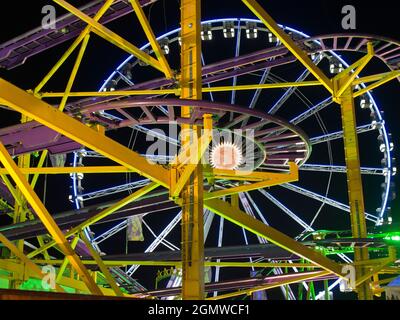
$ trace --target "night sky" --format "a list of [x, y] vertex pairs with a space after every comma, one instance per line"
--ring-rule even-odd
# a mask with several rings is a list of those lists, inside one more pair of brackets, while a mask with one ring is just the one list
[[[399, 40], [398, 13], [395, 6], [396, 1], [382, 0], [371, 5], [364, 1], [302, 1], [288, 0], [284, 2], [273, 0], [260, 2], [278, 23], [294, 28], [312, 36], [333, 33], [363, 33], [384, 36]], [[87, 59], [81, 69], [74, 90], [95, 91], [127, 55], [123, 52], [97, 38], [93, 38], [88, 48]], [[38, 26], [42, 19], [41, 8], [52, 1], [29, 1], [22, 4], [18, 1], [5, 2], [2, 7], [2, 19], [0, 19], [0, 44]], [[10, 71], [0, 69], [0, 76], [24, 89], [29, 89], [35, 86], [68, 46], [69, 42], [28, 60], [26, 64]], [[384, 116], [388, 129], [392, 134], [395, 145], [394, 157], [399, 158], [396, 146], [399, 140], [400, 132], [397, 119], [400, 102], [399, 83], [394, 81], [373, 92], [376, 102], [384, 112]], [[179, 26], [179, 0], [160, 0], [156, 3], [144, 9], [157, 36]], [[256, 18], [240, 0], [202, 0], [203, 20], [218, 18]], [[67, 200], [71, 180], [67, 177], [49, 177], [46, 197], [48, 207], [53, 214], [73, 209], [71, 204]], [[320, 203], [315, 203], [300, 195], [279, 189], [270, 192], [308, 221], [320, 207]], [[107, 26], [138, 46], [147, 42], [134, 15], [129, 15]], [[266, 210], [273, 226], [290, 235], [296, 235], [299, 231], [290, 220], [281, 220], [281, 213], [278, 209], [255, 193], [251, 193], [262, 210]], [[377, 149], [376, 134], [360, 138], [361, 162], [367, 165], [378, 167], [381, 155]], [[347, 219], [334, 220], [338, 216], [337, 210], [326, 206], [321, 210], [320, 228], [351, 228]], [[320, 193], [324, 192], [328, 174], [319, 175], [306, 173], [301, 173], [299, 185]], [[348, 4], [355, 5], [357, 12], [357, 29], [348, 31], [341, 29], [341, 8]], [[329, 197], [347, 204], [347, 195], [345, 187], [345, 175], [335, 173]], [[379, 183], [366, 183], [365, 194], [367, 211], [373, 213], [379, 203], [380, 193]], [[48, 91], [61, 91], [66, 83], [66, 75], [72, 64], [68, 62], [49, 84]], [[121, 181], [124, 177], [115, 175], [107, 180], [93, 178], [84, 182], [88, 190], [95, 190], [99, 185], [110, 186]], [[114, 238], [111, 243], [107, 243], [105, 251], [116, 254], [125, 252], [124, 239], [125, 235], [121, 233]], [[336, 114], [321, 114], [331, 132], [340, 128], [340, 117]], [[327, 163], [326, 148], [316, 146], [309, 163]], [[0, 127], [18, 123], [19, 117], [16, 113], [2, 111]], [[211, 47], [218, 44], [206, 43], [208, 62], [221, 60], [224, 48], [213, 51]], [[335, 141], [332, 145], [336, 164], [344, 165], [343, 144]], [[164, 217], [150, 217], [154, 231], [160, 231], [174, 212]], [[129, 252], [141, 251], [147, 243], [135, 243], [129, 245]], [[130, 133], [109, 133], [126, 144]], [[313, 102], [319, 102], [324, 96], [305, 90], [304, 93], [310, 96]], [[398, 201], [392, 204], [393, 221], [398, 222]], [[370, 65], [370, 72], [387, 72], [378, 63]], [[303, 128], [311, 138], [317, 134], [310, 123]], [[215, 246], [217, 237], [215, 233], [210, 236], [208, 246]], [[43, 195], [44, 178], [42, 176], [38, 188], [38, 195]], [[367, 120], [370, 116], [357, 111], [358, 119]], [[70, 1], [72, 5], [79, 6], [89, 1]], [[170, 238], [178, 240], [180, 231], [176, 231]], [[228, 238], [223, 242], [227, 245], [235, 244]], [[146, 280], [148, 286], [152, 286], [153, 277]], [[64, 11], [56, 5], [57, 12], [60, 16]], [[260, 101], [266, 103], [270, 97], [266, 96]], [[242, 96], [242, 100], [244, 105], [249, 97]], [[230, 232], [241, 232], [238, 228], [234, 227]], [[287, 73], [299, 71], [287, 69]], [[213, 226], [217, 226], [217, 218]], [[398, 175], [394, 180], [398, 182]]]

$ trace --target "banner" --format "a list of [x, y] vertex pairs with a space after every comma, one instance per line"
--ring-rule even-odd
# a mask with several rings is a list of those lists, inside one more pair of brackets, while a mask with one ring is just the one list
[[133, 216], [127, 219], [127, 237], [128, 241], [144, 241], [144, 238], [142, 225], [143, 225], [141, 216]]

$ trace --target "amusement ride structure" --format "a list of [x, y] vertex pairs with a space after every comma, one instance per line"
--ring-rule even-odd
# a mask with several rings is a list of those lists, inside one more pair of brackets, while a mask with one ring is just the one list
[[[273, 288], [286, 299], [331, 299], [341, 292], [365, 301], [384, 296], [385, 288], [400, 272], [396, 250], [400, 243], [400, 236], [391, 217], [391, 203], [396, 196], [393, 178], [396, 172], [392, 137], [371, 91], [400, 77], [400, 42], [384, 37], [350, 33], [310, 36], [289, 27], [278, 25], [256, 0], [241, 0], [258, 19], [226, 18], [201, 21], [200, 0], [180, 0], [181, 27], [156, 37], [144, 10], [158, 0], [96, 0], [79, 9], [64, 0], [52, 0], [70, 13], [57, 19], [55, 29], [39, 28], [0, 45], [0, 67], [11, 70], [29, 62], [33, 56], [69, 41], [71, 45], [35, 88], [25, 91], [0, 78], [0, 112], [16, 112], [22, 114], [20, 123], [0, 128], [0, 210], [5, 222], [0, 228], [0, 286], [5, 293], [26, 290], [147, 299], [265, 299]], [[89, 61], [87, 49], [93, 37], [101, 38], [129, 54], [100, 87], [90, 91], [74, 91], [81, 65]], [[49, 212], [37, 191], [39, 180], [52, 175], [70, 175], [70, 194], [58, 194], [69, 199], [73, 206], [60, 213]], [[149, 42], [139, 48], [108, 28], [107, 24], [130, 14], [136, 16]], [[76, 57], [62, 91], [50, 91], [45, 88], [75, 52]], [[372, 72], [368, 67], [375, 62], [381, 72]], [[363, 185], [378, 191], [364, 195]], [[126, 241], [119, 236], [126, 230], [131, 234]], [[34, 296], [33, 291], [23, 291], [26, 296]]]

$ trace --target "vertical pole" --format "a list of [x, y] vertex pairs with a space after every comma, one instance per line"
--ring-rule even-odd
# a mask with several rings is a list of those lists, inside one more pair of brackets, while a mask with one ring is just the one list
[[[356, 131], [356, 120], [352, 87], [350, 85], [338, 99], [341, 106], [342, 122], [344, 137], [344, 145], [346, 162], [348, 191], [351, 221], [352, 234], [354, 238], [366, 238], [367, 234], [364, 203], [362, 181], [361, 174], [357, 132]], [[360, 300], [372, 300], [372, 293], [369, 286], [370, 281], [366, 281], [356, 289]], [[368, 248], [354, 248], [354, 262], [369, 259]], [[359, 266], [356, 269], [356, 277], [360, 279], [366, 272], [365, 267]]]
[[[183, 300], [199, 300], [204, 299], [204, 232], [203, 209], [203, 169], [200, 162], [182, 191], [182, 271], [183, 275], [182, 296]], [[181, 0], [181, 24], [182, 32], [181, 61], [181, 98], [197, 100], [202, 98], [201, 55], [201, 41], [200, 37], [201, 21], [201, 0]], [[182, 149], [184, 149], [193, 143], [195, 138], [198, 142], [201, 135], [201, 130], [199, 126], [182, 125]], [[190, 106], [186, 106], [182, 108], [182, 117], [190, 118], [192, 111]]]
[[326, 302], [328, 299], [329, 301], [329, 285], [328, 280], [324, 280], [324, 292]]
[[[16, 199], [14, 209], [13, 224], [16, 224], [24, 222], [27, 220], [27, 203], [25, 198], [20, 190], [16, 186], [16, 195], [18, 198], [18, 202]], [[19, 168], [25, 168], [30, 167], [30, 154], [25, 154], [17, 157], [17, 161]], [[15, 279], [10, 282], [10, 288], [14, 289], [18, 289], [22, 282], [18, 279]], [[20, 252], [24, 252], [24, 239], [16, 241], [16, 246]], [[21, 123], [25, 123], [30, 120], [23, 114], [21, 118]]]

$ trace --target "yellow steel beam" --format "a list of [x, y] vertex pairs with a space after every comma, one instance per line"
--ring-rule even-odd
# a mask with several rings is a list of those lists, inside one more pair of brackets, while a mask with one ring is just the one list
[[392, 71], [378, 74], [362, 77], [358, 78], [353, 81], [353, 85], [358, 85], [363, 83], [367, 83], [376, 81], [381, 80], [389, 76], [400, 77], [400, 70], [396, 70], [398, 71]]
[[[89, 30], [84, 38], [74, 66], [72, 71], [63, 96], [60, 104], [58, 110], [63, 111], [65, 107], [74, 82], [83, 57], [85, 51], [87, 47], [90, 36]], [[42, 167], [46, 159], [48, 154], [48, 150], [43, 150], [39, 160], [38, 167]], [[39, 174], [35, 174], [31, 181], [31, 185], [34, 190], [39, 177]]]
[[[62, 278], [67, 266], [68, 266], [69, 262], [67, 258], [64, 258], [64, 259], [62, 262], [57, 274], [56, 280], [57, 284], [61, 279]], [[71, 248], [75, 250], [76, 247], [79, 241], [79, 237], [75, 237], [71, 242]], [[51, 261], [51, 260], [46, 258], [46, 261]]]
[[212, 211], [235, 224], [263, 238], [264, 238], [282, 248], [299, 256], [300, 257], [317, 265], [324, 269], [337, 275], [343, 277], [341, 273], [341, 266], [335, 262], [315, 251], [299, 243], [286, 235], [275, 229], [250, 216], [246, 213], [239, 209], [231, 206], [227, 202], [217, 199], [203, 201], [206, 208]]
[[136, 57], [146, 63], [163, 72], [164, 71], [161, 65], [158, 61], [129, 42], [120, 36], [104, 26], [99, 23], [70, 4], [63, 0], [52, 0], [68, 11], [89, 25], [94, 33], [95, 33], [106, 40]]
[[[182, 201], [182, 298], [186, 300], [200, 300], [204, 299], [204, 252], [203, 189], [203, 166], [198, 164], [181, 194]], [[201, 49], [201, 40], [200, 36], [201, 26], [201, 0], [181, 0], [181, 35], [182, 39], [181, 52], [181, 98], [186, 99], [199, 100], [202, 98]], [[201, 135], [201, 131], [200, 127], [186, 125], [182, 125], [182, 148], [185, 149], [192, 143], [194, 139], [200, 139]], [[192, 114], [191, 105], [182, 107], [181, 112], [181, 116], [185, 118], [190, 118]]]
[[[357, 64], [353, 73], [352, 70], [345, 69], [345, 73], [341, 74], [339, 74], [337, 79], [344, 79], [339, 88], [334, 88], [337, 89], [334, 93], [334, 100], [336, 97], [336, 99], [340, 97], [346, 90], [348, 88], [352, 85], [355, 79], [361, 72], [366, 66], [374, 56], [374, 52], [373, 45], [370, 41], [367, 45], [368, 51], [367, 55], [359, 60], [359, 64], [355, 63]], [[333, 83], [337, 83], [339, 82], [335, 82]]]
[[80, 235], [81, 239], [83, 240], [91, 255], [96, 262], [101, 271], [105, 277], [109, 285], [110, 285], [114, 292], [116, 296], [124, 296], [123, 292], [121, 290], [112, 276], [108, 269], [104, 264], [98, 253], [93, 247], [91, 243], [87, 237], [86, 236], [84, 232], [81, 232]]
[[[101, 220], [117, 211], [125, 206], [130, 203], [138, 199], [144, 195], [158, 187], [157, 183], [150, 183], [150, 184], [140, 189], [123, 199], [92, 217], [83, 222], [77, 226], [68, 231], [65, 235], [66, 239], [67, 238], [75, 234], [80, 232], [85, 228]], [[35, 256], [57, 244], [55, 241], [52, 241], [28, 254], [28, 257], [31, 258]]]
[[[68, 97], [107, 97], [124, 96], [147, 95], [163, 95], [172, 94], [179, 95], [181, 89], [155, 89], [151, 90], [129, 90], [115, 91], [93, 92], [89, 91], [85, 92], [71, 92]], [[45, 92], [38, 95], [42, 98], [59, 98], [64, 96], [64, 92]]]
[[393, 262], [393, 259], [391, 258], [387, 258], [386, 261], [380, 264], [379, 265], [369, 269], [367, 273], [358, 278], [357, 276], [356, 281], [356, 287], [358, 287], [368, 280], [369, 280], [376, 274], [389, 264]]
[[[59, 106], [59, 111], [63, 111], [67, 102], [68, 98], [68, 94], [69, 94], [72, 88], [74, 82], [84, 54], [86, 50], [90, 36], [89, 32], [84, 38], [73, 68], [63, 96], [61, 102]], [[44, 161], [47, 156], [47, 150], [43, 151], [43, 152], [39, 161], [39, 166], [42, 166]], [[38, 179], [39, 175], [36, 174], [33, 178], [31, 185], [32, 189], [34, 189]], [[42, 246], [44, 245], [44, 240], [40, 237], [38, 237], [39, 244]], [[21, 166], [24, 168], [29, 167], [29, 161], [27, 165]], [[44, 253], [47, 259], [48, 255], [47, 250]], [[30, 156], [28, 155], [23, 155], [23, 157]], [[20, 243], [23, 244], [23, 242]]]
[[[247, 268], [276, 268], [283, 267], [306, 268], [310, 268], [314, 269], [320, 267], [307, 263], [296, 263], [274, 262], [276, 263], [268, 262], [224, 262], [226, 261], [217, 262], [205, 261], [204, 264], [209, 267], [221, 267], [228, 268], [232, 267]], [[108, 267], [122, 267], [130, 265], [153, 266], [160, 266], [181, 268], [182, 264], [182, 261], [155, 261], [121, 260], [103, 260], [104, 265]], [[44, 260], [39, 259], [33, 261], [40, 265], [62, 265], [63, 260]], [[98, 263], [94, 260], [83, 260], [82, 262], [86, 265], [92, 266]]]
[[[21, 260], [21, 262], [31, 270], [39, 279], [43, 279], [43, 274], [41, 268], [39, 267], [33, 262], [10, 241], [2, 234], [0, 232], [0, 242], [4, 244], [17, 258]], [[64, 291], [56, 282], [56, 290], [59, 292], [64, 292]]]
[[[388, 265], [393, 262], [397, 259], [396, 252], [396, 248], [394, 247], [389, 247], [388, 252], [388, 257], [386, 258], [370, 260], [370, 262], [374, 262], [376, 264], [372, 268], [368, 268], [363, 276], [356, 278], [356, 287], [360, 286], [362, 284], [373, 276], [378, 277], [377, 274]], [[364, 263], [362, 264], [369, 262], [367, 261], [358, 261], [362, 263]], [[357, 261], [355, 261], [355, 265], [357, 265]]]
[[337, 80], [348, 75], [353, 72], [353, 70], [363, 65], [363, 63], [364, 65], [366, 60], [370, 60], [370, 56], [374, 56], [374, 53], [372, 43], [368, 42], [368, 51], [367, 55], [364, 56], [348, 67], [336, 75], [332, 80], [332, 81]]
[[10, 172], [11, 176], [19, 189], [26, 199], [30, 204], [46, 228], [68, 258], [71, 264], [81, 276], [91, 292], [95, 294], [101, 294], [101, 292], [89, 274], [88, 270], [84, 266], [79, 258], [72, 249], [58, 226], [30, 185], [15, 163], [2, 143], [0, 143], [0, 160], [5, 168]]
[[278, 83], [258, 84], [244, 85], [228, 86], [224, 86], [206, 87], [202, 89], [204, 93], [210, 93], [232, 91], [254, 90], [261, 89], [275, 89], [282, 88], [299, 87], [318, 86], [322, 84], [318, 81], [304, 81], [300, 82], [288, 82]]
[[317, 67], [307, 55], [306, 53], [302, 51], [290, 37], [282, 30], [268, 13], [259, 5], [257, 1], [253, 0], [242, 0], [245, 5], [267, 26], [268, 30], [274, 34], [282, 43], [316, 78], [330, 93], [333, 93], [333, 85], [329, 78]]
[[400, 74], [396, 72], [391, 72], [380, 80], [373, 83], [365, 88], [358, 91], [354, 92], [353, 97], [355, 98], [364, 94], [396, 78], [400, 76]]
[[[339, 98], [339, 102], [341, 106], [342, 124], [344, 135], [344, 145], [347, 174], [348, 197], [349, 199], [352, 234], [354, 238], [367, 238], [367, 230], [365, 216], [364, 200], [361, 174], [358, 142], [358, 138], [356, 130], [356, 118], [354, 105], [353, 92], [352, 87], [347, 87], [343, 94]], [[369, 287], [369, 283], [366, 282], [356, 289], [360, 300], [372, 300], [372, 292]], [[365, 260], [369, 260], [368, 248], [354, 248], [354, 261]], [[363, 277], [366, 272], [365, 266], [356, 267], [356, 275], [357, 279]], [[336, 87], [341, 87], [346, 79], [339, 79]]]
[[[23, 174], [43, 174], [47, 175], [68, 174], [82, 173], [85, 174], [94, 174], [98, 173], [107, 174], [123, 173], [134, 172], [134, 171], [125, 167], [121, 166], [88, 166], [84, 167], [36, 167], [22, 168], [20, 169]], [[7, 170], [3, 168], [0, 168], [0, 175], [5, 177], [8, 173]]]
[[[304, 81], [302, 82], [289, 82], [265, 84], [238, 85], [236, 86], [224, 86], [208, 87], [202, 88], [202, 92], [207, 93], [221, 92], [232, 91], [254, 90], [261, 89], [274, 89], [296, 87], [318, 86], [322, 84], [318, 81]], [[68, 97], [105, 97], [124, 96], [147, 95], [164, 95], [169, 94], [180, 95], [181, 89], [177, 88], [175, 89], [163, 89], [141, 90], [121, 90], [101, 92], [88, 91], [86, 92], [71, 92]], [[62, 92], [43, 92], [38, 95], [42, 98], [58, 98], [63, 96], [65, 94]]]
[[160, 46], [155, 36], [143, 10], [143, 9], [138, 0], [129, 0], [132, 5], [135, 13], [138, 18], [141, 25], [155, 53], [157, 58], [161, 65], [164, 71], [165, 77], [171, 79], [174, 75], [169, 65], [165, 56], [162, 51]]
[[[171, 176], [170, 196], [174, 199], [178, 197], [192, 175], [198, 166], [212, 139], [212, 133], [211, 129], [212, 125], [212, 117], [209, 115], [204, 115], [204, 128], [203, 133], [200, 139], [194, 138], [189, 148], [185, 148], [176, 158], [173, 162], [173, 168], [170, 170], [177, 170], [178, 172], [173, 172]], [[175, 177], [180, 178], [175, 183]], [[178, 175], [180, 170], [182, 173]], [[176, 164], [177, 168], [174, 168]], [[179, 167], [183, 166], [183, 168]]]
[[298, 167], [295, 163], [291, 162], [290, 165], [290, 172], [281, 174], [277, 173], [269, 173], [269, 176], [263, 181], [250, 184], [245, 184], [238, 186], [212, 192], [204, 193], [204, 199], [210, 200], [208, 199], [220, 198], [226, 196], [243, 192], [248, 192], [248, 191], [260, 189], [294, 181], [298, 181]]
[[25, 115], [60, 133], [73, 140], [78, 142], [116, 162], [166, 187], [169, 185], [168, 170], [159, 165], [153, 164], [146, 159], [130, 149], [103, 135], [58, 110], [33, 96], [5, 81], [6, 80], [0, 79], [0, 102]]
[[80, 66], [90, 38], [90, 34], [87, 34], [83, 40], [77, 57], [71, 73], [63, 96], [58, 109], [61, 111], [63, 111], [66, 105], [68, 99], [71, 92], [72, 87], [74, 83]]
[[[74, 174], [78, 173], [89, 174], [94, 174], [99, 173], [104, 174], [127, 173], [134, 171], [123, 166], [87, 166], [85, 167], [39, 167], [21, 168], [21, 173], [30, 175], [37, 174], [53, 175], [64, 174]], [[246, 172], [235, 170], [213, 169], [210, 171], [205, 173], [205, 177], [214, 176], [216, 179], [237, 180], [260, 181], [269, 179], [275, 175], [280, 176], [283, 174], [280, 174], [262, 171]], [[2, 177], [8, 175], [7, 169], [0, 168], [0, 174]]]
[[[43, 150], [39, 159], [39, 161], [37, 167], [38, 168], [42, 168], [46, 159], [48, 155], [48, 150]], [[39, 173], [36, 173], [32, 178], [31, 182], [31, 186], [34, 190], [37, 183], [39, 177]], [[24, 172], [25, 174], [27, 173], [25, 172]], [[25, 167], [24, 169], [26, 169]]]
[[[52, 77], [57, 71], [64, 63], [72, 53], [89, 33], [90, 33], [91, 27], [87, 26], [81, 33], [78, 37], [63, 55], [60, 59], [43, 79], [36, 87], [34, 90], [34, 93], [37, 94]], [[94, 21], [98, 22], [101, 18], [107, 11], [114, 1], [115, 0], [106, 0], [103, 6], [93, 18]]]
[[243, 295], [250, 295], [255, 292], [267, 290], [282, 286], [287, 285], [294, 283], [298, 283], [304, 281], [324, 276], [331, 274], [327, 271], [321, 271], [321, 272], [310, 274], [294, 276], [294, 277], [277, 282], [272, 284], [268, 284], [263, 286], [257, 286], [249, 289], [241, 290], [231, 293], [220, 295], [213, 297], [207, 298], [207, 300], [218, 300], [231, 298]]
[[8, 173], [6, 169], [0, 169], [2, 173], [1, 172], [1, 177], [4, 182], [4, 183], [10, 192], [16, 202], [19, 206], [22, 206], [22, 201], [20, 197], [18, 196], [16, 188], [12, 185], [11, 181], [8, 179], [7, 174]]

